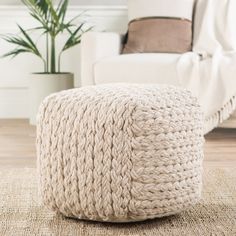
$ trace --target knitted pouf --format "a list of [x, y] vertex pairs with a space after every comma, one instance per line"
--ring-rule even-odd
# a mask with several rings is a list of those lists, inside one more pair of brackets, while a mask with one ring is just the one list
[[136, 221], [176, 214], [193, 205], [201, 198], [201, 177], [203, 154], [203, 116], [197, 101], [189, 92], [179, 88], [154, 85], [100, 85], [65, 91], [50, 96], [44, 100], [38, 116], [37, 139], [37, 146], [40, 193], [43, 203], [49, 208], [66, 216], [82, 219], [116, 222]]

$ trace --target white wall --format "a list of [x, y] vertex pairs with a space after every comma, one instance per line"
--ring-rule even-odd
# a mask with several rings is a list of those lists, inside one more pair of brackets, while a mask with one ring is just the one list
[[[26, 54], [18, 57], [12, 60], [0, 58], [0, 118], [28, 118], [28, 84], [29, 74], [32, 72], [42, 71], [42, 63], [32, 55]], [[90, 15], [89, 21], [96, 26], [96, 30], [101, 31], [115, 31], [125, 33], [127, 26], [127, 12], [126, 7], [117, 7], [111, 6], [97, 7], [87, 6], [83, 7], [75, 6], [69, 8], [68, 16], [69, 18], [73, 17], [85, 9], [88, 9], [87, 15]], [[25, 8], [21, 7], [7, 6], [0, 6], [0, 34], [13, 33], [17, 33], [16, 22], [27, 28], [34, 26], [34, 22], [28, 14]], [[80, 77], [80, 47], [76, 47], [65, 53], [62, 63], [63, 64], [62, 69], [65, 71], [69, 71], [75, 73], [76, 85], [79, 85]], [[0, 40], [0, 56], [11, 49], [12, 49], [12, 45], [7, 44], [4, 40]], [[42, 41], [38, 47], [43, 47], [44, 45]]]

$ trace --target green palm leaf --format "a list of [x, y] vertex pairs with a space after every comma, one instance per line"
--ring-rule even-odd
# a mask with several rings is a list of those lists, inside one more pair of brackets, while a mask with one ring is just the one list
[[5, 36], [1, 38], [5, 39], [4, 40], [12, 44], [14, 44], [18, 46], [21, 46], [27, 48], [31, 48], [31, 47], [24, 39], [20, 37], [9, 36]]
[[16, 49], [15, 49], [3, 55], [2, 57], [7, 57], [12, 56], [12, 58], [13, 58], [20, 54], [21, 53], [31, 53], [31, 51], [26, 49], [20, 48]]
[[47, 28], [47, 23], [43, 20], [45, 19], [43, 19], [38, 15], [33, 12], [31, 12], [30, 15], [40, 23], [42, 24], [44, 28]]
[[53, 4], [51, 0], [45, 0], [48, 6], [48, 8], [50, 12], [52, 20], [57, 24], [58, 24], [59, 20], [59, 18], [55, 9], [54, 8]]
[[22, 27], [18, 25], [19, 28], [21, 32], [25, 37], [31, 47], [33, 53], [34, 52], [37, 56], [41, 57], [41, 55], [38, 49], [37, 48], [37, 47], [31, 38]]
[[48, 9], [49, 7], [46, 1], [47, 0], [38, 0], [40, 1], [36, 1], [37, 6], [38, 6], [41, 11], [42, 13], [43, 11], [43, 13], [46, 17], [48, 13]]
[[74, 46], [79, 43], [80, 43], [80, 37], [81, 39], [80, 34], [78, 37], [77, 35], [80, 30], [81, 30], [84, 25], [84, 23], [82, 23], [75, 31], [71, 33], [71, 31], [68, 32], [70, 32], [70, 36], [66, 42], [62, 50], [63, 51], [64, 51]]
[[48, 17], [48, 6], [45, 0], [38, 0], [40, 1], [34, 0], [22, 0], [23, 4], [29, 9], [30, 13], [31, 17], [32, 16], [38, 21], [45, 26], [46, 26], [47, 21]]
[[64, 21], [66, 14], [68, 6], [69, 1], [67, 0], [61, 0], [59, 4], [59, 6], [57, 10], [59, 19], [61, 22], [65, 22]]

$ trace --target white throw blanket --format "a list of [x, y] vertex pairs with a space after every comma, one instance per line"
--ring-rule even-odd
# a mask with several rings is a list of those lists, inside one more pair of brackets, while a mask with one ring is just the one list
[[177, 69], [181, 85], [191, 91], [194, 95], [198, 97], [204, 111], [206, 119], [205, 133], [210, 131], [230, 116], [236, 108], [236, 24], [236, 0], [198, 0], [196, 8], [196, 13], [194, 25], [194, 43], [193, 52], [185, 54], [181, 57], [177, 65]]

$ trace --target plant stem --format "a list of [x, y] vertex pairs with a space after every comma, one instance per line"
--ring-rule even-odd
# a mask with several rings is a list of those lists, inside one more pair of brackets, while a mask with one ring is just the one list
[[50, 72], [49, 71], [49, 35], [47, 32], [46, 37], [46, 73]]
[[60, 74], [61, 70], [61, 58], [63, 51], [61, 51], [58, 58], [58, 71]]
[[52, 34], [51, 37], [51, 73], [56, 73], [56, 56], [55, 45], [56, 47], [55, 42], [55, 38]]

